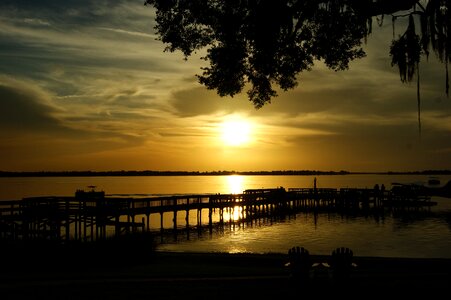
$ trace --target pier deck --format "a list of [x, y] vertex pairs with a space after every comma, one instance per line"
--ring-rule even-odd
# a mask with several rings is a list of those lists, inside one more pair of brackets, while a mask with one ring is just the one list
[[[192, 227], [213, 226], [213, 212], [219, 212], [217, 222], [224, 223], [224, 211], [230, 211], [239, 208], [238, 220], [246, 220], [295, 213], [301, 211], [332, 211], [343, 212], [363, 210], [376, 210], [429, 207], [436, 204], [427, 196], [412, 193], [374, 189], [341, 188], [291, 188], [287, 190], [280, 188], [247, 190], [240, 194], [204, 194], [144, 197], [115, 197], [105, 196], [104, 192], [85, 191], [77, 191], [74, 197], [33, 197], [12, 201], [0, 201], [0, 239], [32, 239], [41, 238], [59, 240], [77, 240], [86, 241], [106, 238], [109, 234], [118, 235], [124, 232], [149, 231], [151, 215], [160, 214], [160, 230], [163, 231], [163, 213], [173, 213], [172, 227], [175, 231], [179, 227], [188, 228]], [[185, 224], [177, 225], [177, 213], [186, 213]], [[189, 212], [196, 211], [196, 224], [190, 224]], [[208, 210], [208, 222], [202, 221], [202, 210]]]

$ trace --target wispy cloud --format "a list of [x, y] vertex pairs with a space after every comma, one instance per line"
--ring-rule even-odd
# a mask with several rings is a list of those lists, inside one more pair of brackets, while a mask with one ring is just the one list
[[135, 36], [142, 37], [144, 37], [156, 39], [157, 37], [156, 35], [142, 32], [132, 31], [121, 29], [115, 28], [99, 27], [99, 29], [113, 32], [118, 33]]

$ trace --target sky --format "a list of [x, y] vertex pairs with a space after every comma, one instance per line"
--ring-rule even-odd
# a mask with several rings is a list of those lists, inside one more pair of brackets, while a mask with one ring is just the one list
[[[278, 91], [278, 96], [261, 109], [255, 109], [245, 94], [222, 98], [198, 83], [196, 77], [206, 65], [201, 52], [185, 60], [181, 53], [164, 52], [165, 46], [155, 34], [155, 11], [141, 0], [95, 1], [80, 0], [52, 1], [3, 0], [0, 4], [0, 171], [139, 170], [210, 171], [223, 170], [248, 171], [271, 170], [373, 171], [377, 172], [451, 169], [451, 99], [445, 95], [445, 67], [432, 55], [420, 62], [422, 133], [418, 131], [416, 83], [401, 83], [397, 68], [391, 66], [389, 51], [392, 35], [391, 17], [386, 17], [380, 27], [374, 22], [373, 31], [364, 47], [367, 57], [351, 62], [349, 70], [337, 72], [329, 70], [320, 62], [316, 62], [313, 71], [300, 73], [298, 86], [289, 92]], [[400, 22], [396, 28], [396, 36], [404, 30]]]

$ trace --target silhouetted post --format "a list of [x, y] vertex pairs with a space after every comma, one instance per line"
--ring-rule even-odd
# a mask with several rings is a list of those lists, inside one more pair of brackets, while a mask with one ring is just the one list
[[210, 234], [212, 234], [212, 208], [210, 205], [209, 210], [209, 226]]
[[135, 220], [135, 201], [132, 201], [131, 205], [132, 204], [131, 212], [132, 216], [131, 215], [132, 221], [132, 232], [135, 232], [136, 231]]
[[379, 205], [382, 206], [383, 200], [385, 200], [385, 186], [383, 183], [381, 186], [381, 192], [380, 190], [381, 196], [379, 201]]
[[65, 202], [66, 217], [65, 224], [65, 232], [66, 238], [65, 236], [66, 241], [69, 241], [70, 237], [70, 222], [69, 205], [69, 199], [66, 199]]
[[197, 224], [199, 228], [202, 224], [202, 210], [200, 207], [197, 211]]
[[316, 207], [318, 200], [318, 196], [317, 183], [317, 179], [318, 178], [314, 177], [314, 201], [315, 207]]
[[375, 184], [374, 189], [374, 201], [375, 205], [379, 206], [379, 205], [381, 194], [379, 187], [379, 185], [377, 184]]
[[133, 212], [131, 217], [132, 219], [132, 232], [135, 232], [136, 231], [135, 220], [135, 216], [136, 216]]
[[150, 213], [151, 215], [150, 210], [150, 201], [148, 198], [146, 201], [146, 209], [147, 225], [147, 231], [151, 230], [150, 229]]
[[188, 230], [189, 226], [189, 210], [187, 207], [186, 212], [185, 220], [186, 222], [186, 227]]
[[116, 213], [115, 220], [115, 235], [117, 238], [120, 234], [120, 217], [119, 213]]
[[78, 224], [77, 226], [78, 218], [78, 214], [76, 210], [74, 213], [74, 239], [77, 240], [78, 240]]
[[87, 210], [86, 201], [84, 201], [83, 206], [83, 231], [84, 231], [83, 235], [84, 241], [87, 241]]
[[79, 201], [78, 210], [78, 230], [79, 234], [78, 239], [81, 240], [82, 240], [82, 218], [83, 208], [82, 203], [83, 202]]
[[90, 227], [91, 241], [94, 241], [94, 216], [91, 211], [91, 214], [90, 219], [91, 219], [90, 223]]

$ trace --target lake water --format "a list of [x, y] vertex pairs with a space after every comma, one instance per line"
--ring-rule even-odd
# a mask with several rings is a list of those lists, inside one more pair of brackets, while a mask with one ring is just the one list
[[[358, 256], [451, 258], [451, 199], [438, 197], [433, 197], [438, 205], [419, 213], [397, 216], [387, 213], [383, 218], [363, 215], [344, 216], [334, 213], [300, 213], [281, 220], [260, 219], [250, 223], [234, 223], [214, 230], [212, 234], [191, 235], [189, 240], [180, 236], [176, 239], [166, 239], [157, 249], [170, 251], [243, 252], [262, 253], [273, 252], [284, 253], [291, 247], [297, 245], [306, 247], [313, 254], [327, 255], [336, 247], [350, 247]], [[175, 194], [232, 193], [240, 193], [246, 189], [283, 187], [287, 188], [306, 187], [313, 187], [314, 176], [318, 187], [340, 188], [345, 187], [372, 188], [376, 183], [390, 189], [393, 182], [406, 183], [427, 183], [428, 176], [421, 175], [354, 175], [313, 176], [145, 176], [133, 177], [44, 177], [0, 178], [0, 200], [11, 200], [35, 196], [73, 196], [76, 189], [83, 189], [90, 185], [94, 185], [108, 195], [130, 195], [134, 196]], [[170, 228], [172, 214], [164, 215], [164, 225]], [[159, 217], [151, 218], [151, 226], [158, 228], [160, 224]], [[442, 185], [451, 180], [451, 176], [439, 176]], [[178, 214], [178, 224], [184, 224], [185, 214]], [[204, 210], [203, 214], [209, 213]]]

